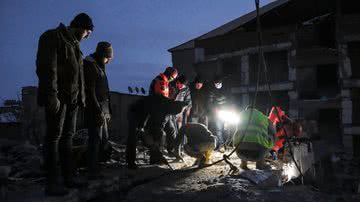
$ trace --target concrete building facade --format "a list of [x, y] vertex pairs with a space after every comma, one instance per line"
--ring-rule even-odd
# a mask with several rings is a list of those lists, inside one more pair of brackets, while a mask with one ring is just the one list
[[[262, 27], [262, 49], [264, 53], [267, 74], [262, 67], [260, 76], [256, 106], [264, 112], [268, 112], [272, 104], [282, 107], [290, 117], [304, 120], [305, 129], [309, 136], [321, 140], [322, 144], [331, 146], [328, 152], [344, 151], [351, 156], [360, 156], [360, 35], [360, 9], [354, 6], [357, 1], [323, 0], [279, 0], [266, 5], [260, 9], [260, 16]], [[179, 67], [180, 71], [192, 79], [194, 75], [199, 74], [210, 80], [215, 74], [221, 74], [225, 76], [224, 86], [232, 96], [235, 103], [241, 107], [249, 104], [253, 101], [256, 87], [259, 58], [259, 44], [255, 10], [207, 33], [169, 50], [172, 55], [173, 65]], [[265, 75], [271, 87], [271, 97], [270, 97]]]

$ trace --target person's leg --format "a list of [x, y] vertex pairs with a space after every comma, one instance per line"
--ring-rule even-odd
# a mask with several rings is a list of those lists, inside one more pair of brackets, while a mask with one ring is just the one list
[[150, 164], [158, 164], [162, 162], [163, 156], [160, 150], [161, 139], [165, 136], [164, 128], [165, 126], [165, 117], [158, 117], [152, 116], [152, 117], [149, 123], [149, 130], [151, 137], [152, 138], [147, 138], [152, 140], [148, 141], [150, 152]]
[[256, 164], [256, 168], [262, 170], [267, 170], [271, 169], [271, 166], [267, 164], [266, 163], [264, 158], [265, 154], [269, 152], [269, 150], [263, 147], [259, 147], [258, 149], [259, 155], [259, 159], [257, 159]]
[[126, 148], [126, 161], [128, 165], [128, 168], [132, 169], [136, 169], [137, 167], [136, 162], [135, 164], [136, 158], [136, 149], [138, 138], [138, 133], [137, 128], [130, 128], [129, 131]]
[[61, 165], [62, 169], [62, 173], [65, 179], [70, 178], [75, 174], [74, 169], [74, 165], [72, 155], [72, 138], [76, 132], [76, 125], [78, 106], [74, 105], [67, 105], [66, 110], [65, 116], [64, 125], [61, 137], [59, 141], [59, 148]]
[[44, 141], [44, 164], [46, 175], [46, 179], [47, 179], [45, 192], [49, 195], [63, 195], [67, 193], [64, 189], [57, 186], [58, 182], [57, 182], [59, 175], [59, 170], [57, 166], [58, 161], [59, 157], [59, 140], [62, 133], [65, 116], [66, 109], [66, 105], [61, 104], [59, 112], [55, 114], [47, 110], [45, 115], [46, 117], [46, 135]]
[[219, 149], [220, 146], [224, 144], [223, 130], [224, 128], [224, 122], [220, 121], [216, 120], [218, 121], [215, 121], [215, 128], [216, 126], [215, 131], [216, 131], [215, 133], [218, 139], [218, 143], [217, 148]]
[[166, 124], [164, 130], [166, 134], [166, 147], [169, 154], [173, 154], [173, 152], [175, 145], [175, 140], [177, 135], [176, 122], [175, 117], [171, 115], [170, 115], [165, 118], [167, 119]]
[[89, 135], [88, 144], [88, 165], [89, 175], [95, 175], [98, 171], [99, 154], [100, 150], [100, 144], [102, 133], [102, 127], [99, 127], [95, 125], [95, 122], [91, 123], [89, 123], [88, 128], [88, 137]]
[[101, 129], [102, 129], [102, 133], [100, 145], [100, 156], [99, 161], [101, 162], [105, 162], [109, 160], [110, 160], [112, 151], [112, 147], [110, 143], [109, 142], [108, 125], [108, 124], [109, 123], [105, 122]]
[[249, 170], [249, 169], [247, 165], [248, 165], [246, 160], [241, 160], [240, 168], [244, 170]]

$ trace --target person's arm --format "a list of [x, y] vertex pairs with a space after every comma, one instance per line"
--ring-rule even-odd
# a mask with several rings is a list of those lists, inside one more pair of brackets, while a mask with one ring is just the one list
[[57, 72], [58, 56], [57, 37], [53, 33], [47, 32], [42, 35], [39, 40], [38, 47], [36, 63], [37, 68], [36, 72], [39, 77], [40, 82], [42, 86], [42, 89], [45, 93], [47, 97], [46, 105], [52, 112], [57, 113], [60, 107], [60, 102], [57, 96], [58, 92], [57, 79], [58, 81]]
[[99, 103], [96, 96], [96, 71], [95, 67], [91, 62], [87, 61], [85, 61], [84, 66], [85, 86], [85, 88], [88, 100], [87, 98], [87, 100], [89, 104], [89, 107], [93, 107], [95, 111], [96, 114], [100, 114], [102, 111]]
[[48, 33], [45, 33], [40, 37], [38, 46], [37, 59], [36, 61], [37, 65], [37, 73], [40, 74], [44, 84], [45, 84], [46, 90], [47, 95], [56, 97], [58, 92], [57, 81], [57, 61], [58, 57], [57, 52], [57, 41], [56, 37], [53, 36]]

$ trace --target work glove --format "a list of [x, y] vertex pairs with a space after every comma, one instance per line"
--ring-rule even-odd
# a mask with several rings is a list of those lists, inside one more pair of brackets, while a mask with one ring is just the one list
[[51, 113], [55, 114], [59, 112], [60, 108], [60, 103], [59, 99], [56, 96], [52, 96], [48, 98], [48, 103], [47, 108]]
[[273, 150], [271, 150], [270, 153], [272, 157], [273, 160], [277, 160], [278, 158], [277, 157], [277, 153]]
[[105, 119], [105, 114], [101, 112], [102, 113], [99, 113], [96, 117], [96, 121], [95, 119], [97, 126], [103, 126], [106, 120]]

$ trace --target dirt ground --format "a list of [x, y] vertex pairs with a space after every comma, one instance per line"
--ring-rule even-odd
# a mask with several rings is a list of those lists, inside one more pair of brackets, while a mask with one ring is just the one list
[[[256, 185], [243, 177], [240, 173], [245, 172], [241, 169], [236, 173], [229, 176], [230, 166], [224, 162], [218, 164], [211, 167], [198, 170], [191, 166], [194, 162], [194, 158], [184, 157], [184, 163], [169, 163], [176, 170], [171, 172], [167, 166], [151, 167], [153, 166], [140, 165], [140, 169], [133, 171], [127, 171], [128, 177], [137, 177], [146, 173], [153, 173], [153, 178], [148, 178], [144, 177], [142, 181], [137, 181], [126, 188], [116, 192], [101, 196], [93, 201], [105, 202], [120, 201], [286, 201], [299, 202], [316, 201], [320, 202], [324, 201], [360, 201], [360, 195], [355, 195], [339, 193], [333, 194], [321, 192], [312, 186], [304, 185], [296, 185], [289, 183], [283, 186], [280, 182], [282, 178], [275, 174], [265, 181]], [[239, 169], [240, 161], [234, 153], [230, 160]], [[221, 159], [223, 154], [216, 151], [213, 156], [213, 161]], [[250, 163], [249, 167], [255, 170], [255, 165]]]

